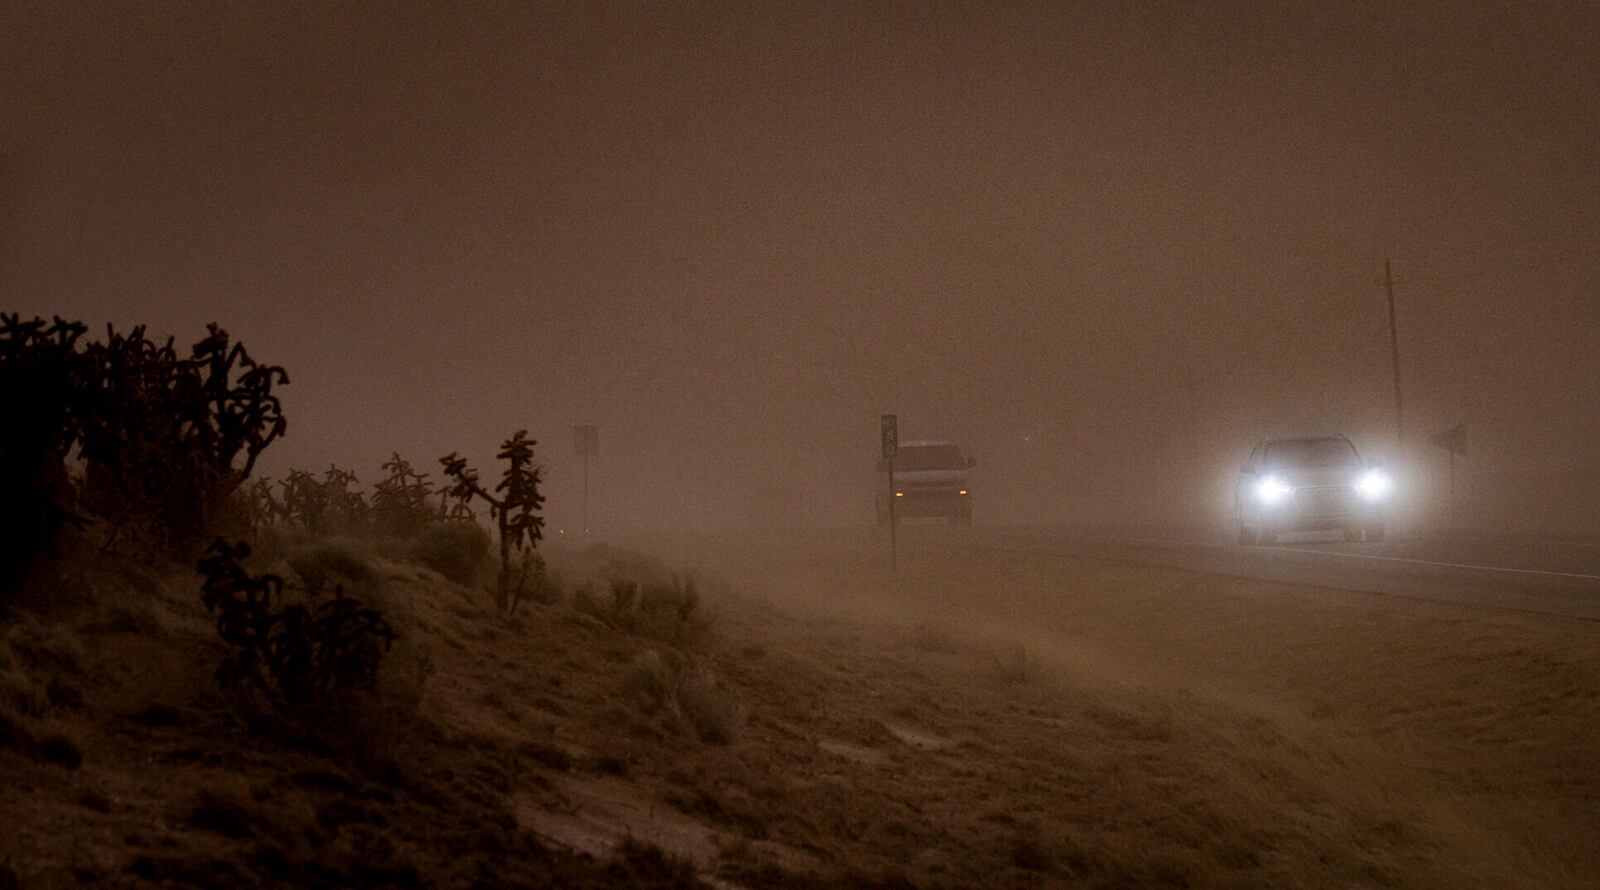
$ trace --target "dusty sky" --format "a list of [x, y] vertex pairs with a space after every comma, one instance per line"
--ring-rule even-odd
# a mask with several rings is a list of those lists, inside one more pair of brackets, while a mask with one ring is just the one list
[[[1225, 505], [1230, 474], [1260, 434], [1337, 429], [1396, 463], [1382, 259], [1394, 257], [1411, 439], [1465, 421], [1474, 450], [1461, 468], [1467, 516], [1481, 523], [1600, 529], [1600, 13], [1593, 4], [972, 4], [158, 4], [9, 0], [0, 14], [0, 308], [151, 327], [192, 341], [214, 319], [289, 372], [290, 434], [266, 460], [268, 470], [339, 462], [369, 476], [392, 448], [426, 465], [453, 448], [485, 461], [494, 443], [524, 425], [542, 442], [554, 523], [571, 523], [579, 485], [571, 425], [599, 423], [603, 455], [592, 465], [594, 512], [603, 522], [716, 526], [749, 520], [755, 491], [792, 490], [801, 522], [868, 522], [878, 413], [899, 412], [903, 435], [958, 437], [979, 456], [979, 520], [1210, 519]], [[1415, 443], [1410, 464], [1420, 498], [1442, 464], [1438, 450]]]

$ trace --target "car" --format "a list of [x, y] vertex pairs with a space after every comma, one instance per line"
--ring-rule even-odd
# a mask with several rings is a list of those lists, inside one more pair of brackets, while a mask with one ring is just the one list
[[[964, 454], [958, 443], [947, 440], [915, 440], [900, 442], [893, 465], [894, 486], [892, 492], [888, 487], [887, 474], [881, 476], [877, 500], [877, 515], [880, 526], [890, 522], [890, 500], [892, 496], [896, 516], [900, 519], [911, 517], [945, 518], [951, 524], [971, 526], [973, 491], [968, 472], [976, 463], [976, 459]], [[880, 461], [880, 471], [888, 470], [888, 461]]]
[[1267, 439], [1258, 442], [1243, 466], [1235, 490], [1235, 510], [1241, 544], [1273, 544], [1283, 533], [1325, 530], [1342, 530], [1346, 540], [1380, 541], [1385, 537], [1389, 502], [1395, 486], [1380, 460], [1364, 458], [1347, 436], [1337, 435]]

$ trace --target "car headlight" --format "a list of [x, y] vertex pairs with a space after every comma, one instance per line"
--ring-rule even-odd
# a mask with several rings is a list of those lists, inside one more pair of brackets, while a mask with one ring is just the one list
[[1384, 499], [1391, 493], [1393, 486], [1392, 480], [1384, 472], [1374, 469], [1366, 472], [1356, 481], [1356, 489], [1366, 500], [1375, 501]]
[[1294, 491], [1293, 487], [1281, 479], [1275, 476], [1267, 476], [1259, 481], [1255, 488], [1256, 497], [1264, 504], [1271, 505], [1280, 502]]

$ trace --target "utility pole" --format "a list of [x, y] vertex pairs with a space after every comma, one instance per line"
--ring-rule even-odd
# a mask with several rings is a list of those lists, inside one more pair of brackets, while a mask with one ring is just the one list
[[1385, 287], [1387, 295], [1394, 384], [1395, 418], [1398, 446], [1403, 458], [1405, 446], [1405, 435], [1403, 417], [1403, 400], [1394, 285], [1390, 258], [1385, 258]]
[[582, 472], [582, 518], [581, 533], [586, 539], [590, 533], [589, 510], [589, 481], [588, 466], [590, 457], [598, 455], [598, 425], [579, 425], [574, 428], [575, 440], [575, 450], [581, 458]]

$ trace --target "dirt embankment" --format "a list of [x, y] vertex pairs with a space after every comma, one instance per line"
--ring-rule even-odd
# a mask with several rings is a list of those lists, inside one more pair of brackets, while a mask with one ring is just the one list
[[[0, 856], [28, 887], [78, 883], [300, 884], [877, 886], [1220, 885], [1589, 886], [1596, 875], [1595, 742], [1600, 696], [1589, 629], [1358, 600], [1335, 593], [1069, 560], [913, 551], [893, 578], [862, 540], [818, 538], [806, 541], [651, 541], [662, 563], [613, 550], [554, 554], [565, 594], [504, 618], [487, 596], [383, 550], [350, 545], [371, 571], [368, 590], [395, 617], [402, 639], [384, 667], [382, 696], [341, 716], [333, 731], [298, 732], [256, 717], [219, 692], [212, 676], [220, 651], [188, 576], [120, 567], [86, 574], [78, 605], [7, 618], [8, 687], [40, 690], [0, 760], [6, 783]], [[672, 577], [667, 567], [699, 568], [699, 588]]]

